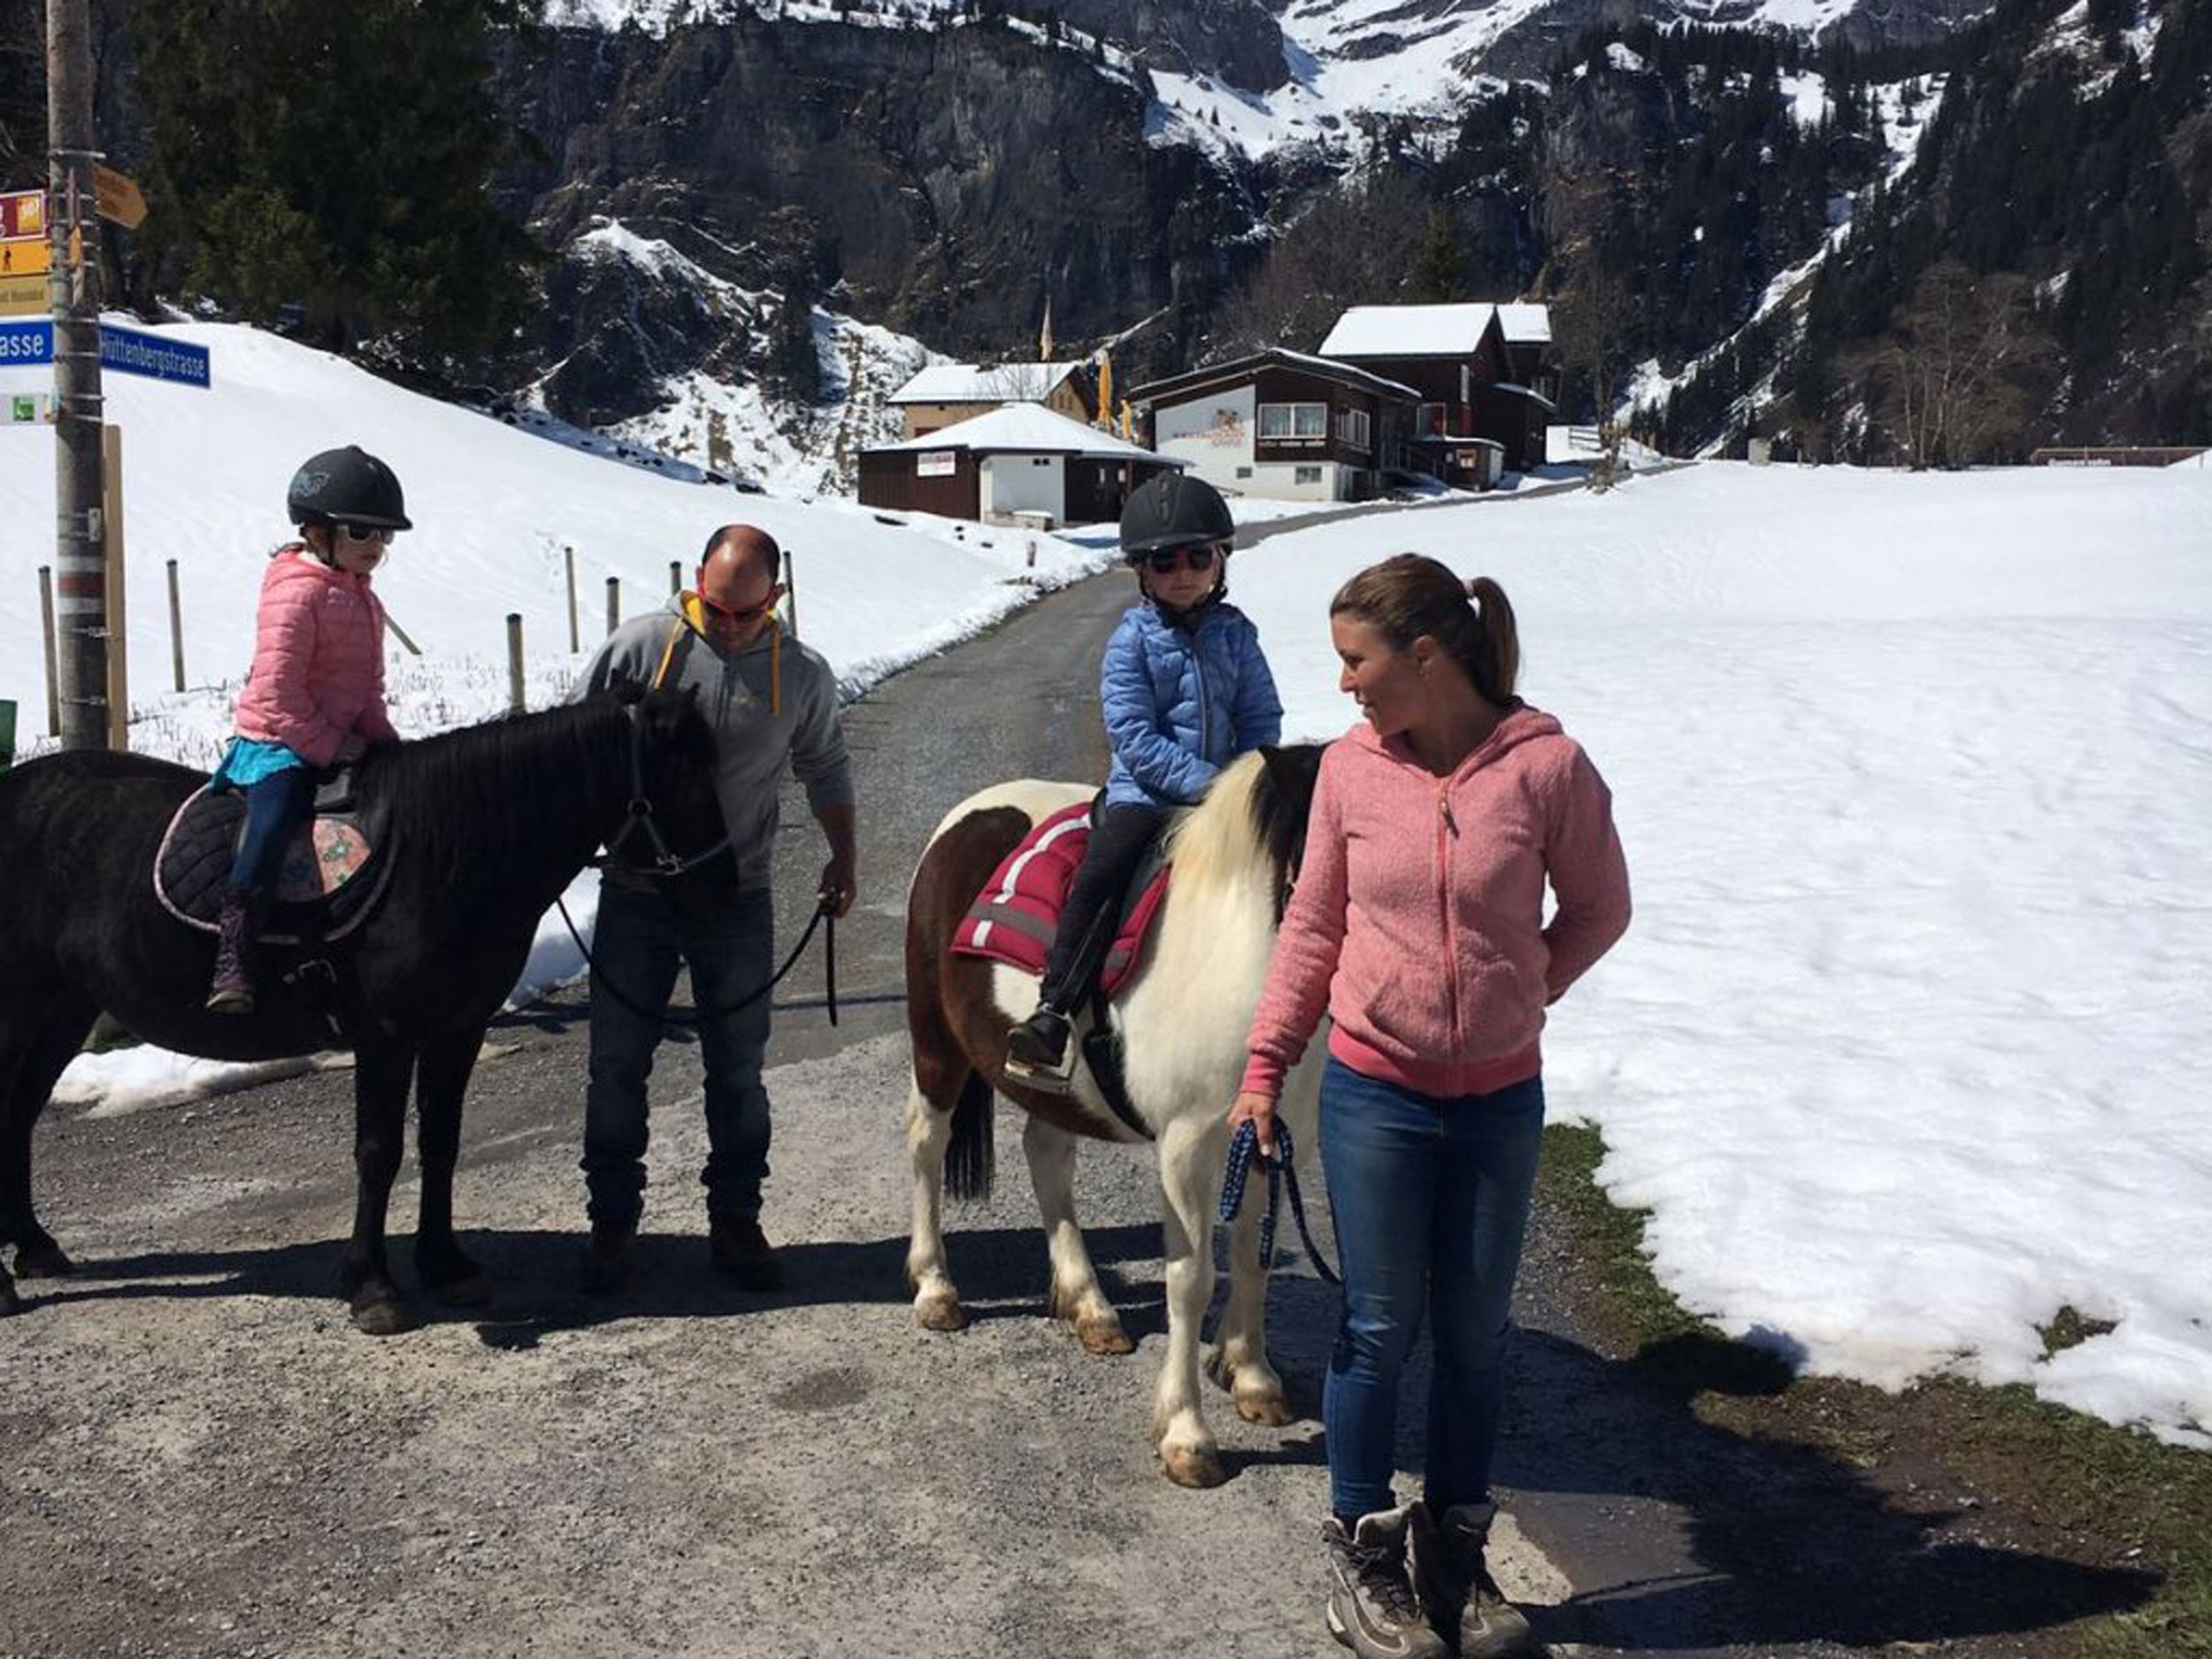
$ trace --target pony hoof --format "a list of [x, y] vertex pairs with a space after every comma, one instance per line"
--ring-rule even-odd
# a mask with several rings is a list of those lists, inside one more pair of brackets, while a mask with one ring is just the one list
[[58, 1244], [50, 1239], [39, 1243], [20, 1247], [17, 1252], [13, 1271], [18, 1279], [58, 1278], [71, 1275], [76, 1271], [74, 1263]]
[[0, 1317], [6, 1317], [20, 1313], [24, 1305], [11, 1284], [0, 1277]]
[[1187, 1489], [1208, 1489], [1220, 1486], [1226, 1477], [1217, 1455], [1210, 1448], [1164, 1448], [1161, 1454], [1164, 1471], [1170, 1482]]
[[442, 1305], [458, 1308], [480, 1308], [490, 1301], [490, 1282], [481, 1271], [472, 1271], [457, 1279], [426, 1284], [426, 1288], [430, 1295]]
[[395, 1297], [386, 1295], [366, 1300], [357, 1300], [351, 1305], [351, 1321], [357, 1330], [366, 1335], [383, 1337], [398, 1334], [408, 1329], [409, 1323], [404, 1308]]
[[936, 1298], [916, 1303], [917, 1321], [922, 1328], [937, 1332], [950, 1333], [962, 1331], [967, 1327], [969, 1321], [963, 1307], [956, 1298]]
[[1234, 1398], [1235, 1408], [1240, 1418], [1248, 1423], [1265, 1427], [1284, 1427], [1294, 1422], [1294, 1415], [1280, 1394], [1258, 1394]]
[[1124, 1356], [1133, 1352], [1135, 1345], [1115, 1320], [1078, 1320], [1075, 1333], [1083, 1348], [1092, 1355], [1102, 1356]]

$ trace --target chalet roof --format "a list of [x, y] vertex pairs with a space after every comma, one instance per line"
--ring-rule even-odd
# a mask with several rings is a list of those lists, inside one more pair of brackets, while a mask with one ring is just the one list
[[1414, 389], [1353, 365], [1273, 346], [1244, 357], [1204, 365], [1131, 388], [1127, 396], [1133, 402], [1156, 402], [1172, 392], [1224, 380], [1248, 377], [1269, 363], [1279, 363], [1386, 396], [1417, 402], [1420, 396]]
[[1013, 362], [988, 365], [957, 363], [933, 365], [920, 370], [888, 398], [892, 404], [921, 403], [933, 403], [1041, 402], [1081, 365], [1076, 363]]
[[870, 452], [957, 450], [1064, 454], [1087, 458], [1146, 461], [1180, 467], [1186, 463], [1152, 452], [1106, 431], [1075, 421], [1036, 403], [1014, 403], [902, 442], [871, 447]]
[[1340, 357], [1462, 357], [1474, 353], [1499, 308], [1488, 303], [1356, 306], [1346, 310], [1320, 347], [1321, 356]]
[[1512, 344], [1548, 344], [1551, 341], [1549, 306], [1541, 303], [1522, 302], [1498, 304], [1496, 308], [1504, 338]]

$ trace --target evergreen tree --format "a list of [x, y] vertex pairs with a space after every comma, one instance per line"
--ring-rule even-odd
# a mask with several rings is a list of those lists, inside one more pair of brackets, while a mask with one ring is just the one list
[[1462, 297], [1465, 258], [1457, 239], [1450, 209], [1440, 206], [1430, 214], [1422, 241], [1408, 277], [1408, 290], [1414, 301], [1426, 303], [1448, 303]]
[[259, 322], [296, 305], [306, 339], [342, 351], [374, 341], [380, 350], [423, 366], [497, 346], [527, 306], [542, 256], [488, 194], [493, 170], [515, 150], [515, 132], [492, 104], [488, 87], [494, 34], [530, 22], [536, 0], [355, 0], [337, 8], [313, 0], [140, 0], [134, 17], [150, 214], [139, 246], [165, 288], [211, 296]]

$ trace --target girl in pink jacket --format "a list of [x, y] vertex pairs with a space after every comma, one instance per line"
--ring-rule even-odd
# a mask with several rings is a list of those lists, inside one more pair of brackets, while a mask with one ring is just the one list
[[250, 1013], [255, 1002], [248, 949], [254, 924], [280, 868], [288, 842], [311, 814], [317, 776], [333, 765], [357, 760], [370, 744], [399, 741], [385, 708], [383, 653], [385, 617], [370, 581], [395, 534], [411, 527], [398, 480], [386, 464], [356, 447], [319, 453], [296, 471], [286, 503], [301, 537], [273, 553], [262, 583], [253, 662], [238, 704], [234, 741], [211, 780], [212, 788], [239, 787], [247, 795], [247, 820], [219, 918], [217, 963], [206, 1006], [216, 1012]]
[[[1332, 632], [1345, 689], [1366, 718], [1325, 753], [1309, 822], [1307, 848], [1248, 1038], [1249, 1063], [1230, 1121], [1252, 1121], [1271, 1156], [1275, 1098], [1326, 1010], [1333, 1023], [1321, 1094], [1321, 1149], [1343, 1268], [1344, 1308], [1324, 1394], [1333, 1513], [1323, 1525], [1331, 1559], [1329, 1626], [1355, 1652], [1417, 1659], [1533, 1651], [1526, 1619], [1502, 1598], [1482, 1560], [1494, 1508], [1487, 1486], [1501, 1409], [1502, 1345], [1544, 1121], [1539, 1040], [1546, 1011], [1625, 931], [1629, 887], [1606, 784], [1557, 721], [1517, 698], [1517, 631], [1505, 594], [1487, 578], [1465, 585], [1440, 562], [1409, 553], [1360, 572], [1332, 601]], [[1435, 1352], [1425, 1456], [1425, 1501], [1397, 1508], [1392, 1493], [1397, 1383], [1425, 1310]], [[1546, 885], [1556, 901], [1553, 920], [1543, 921]]]

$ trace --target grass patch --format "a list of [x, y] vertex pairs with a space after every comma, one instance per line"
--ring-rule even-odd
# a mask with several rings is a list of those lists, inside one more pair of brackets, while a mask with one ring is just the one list
[[[2163, 1576], [2152, 1599], [2136, 1609], [2035, 1634], [2032, 1651], [2110, 1659], [2212, 1659], [2212, 1455], [2176, 1448], [2038, 1399], [2025, 1386], [1985, 1387], [1951, 1379], [1927, 1381], [1899, 1394], [1831, 1379], [1791, 1378], [1776, 1357], [1728, 1340], [1681, 1308], [1654, 1279], [1643, 1246], [1645, 1213], [1614, 1207], [1594, 1181], [1604, 1143], [1595, 1129], [1557, 1124], [1547, 1128], [1537, 1201], [1568, 1231], [1583, 1279], [1579, 1310], [1601, 1341], [1686, 1399], [1700, 1419], [1746, 1438], [1809, 1446], [1875, 1479], [1893, 1462], [1923, 1469], [1932, 1463], [2001, 1522], [2016, 1547], [2099, 1566], [2141, 1568]], [[2047, 1355], [2059, 1352], [2114, 1327], [2064, 1307], [2042, 1331]]]

